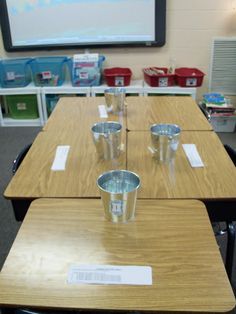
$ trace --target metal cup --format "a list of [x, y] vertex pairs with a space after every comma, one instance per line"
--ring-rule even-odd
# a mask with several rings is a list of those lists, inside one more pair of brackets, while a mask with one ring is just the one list
[[97, 184], [99, 188], [102, 201], [104, 206], [105, 216], [107, 220], [114, 222], [127, 222], [134, 219], [135, 213], [135, 208], [137, 195], [137, 191], [140, 185], [140, 180], [138, 175], [132, 172], [125, 170], [113, 170], [108, 172], [103, 173], [97, 180]]
[[105, 98], [106, 104], [106, 108], [108, 112], [119, 113], [124, 111], [125, 105], [125, 89], [123, 88], [109, 88], [104, 91]]
[[154, 157], [161, 162], [167, 162], [172, 161], [175, 156], [178, 147], [180, 134], [181, 130], [179, 126], [178, 125], [170, 124], [153, 124], [150, 128], [151, 133], [151, 137], [154, 153]]
[[117, 122], [109, 121], [107, 122], [100, 122], [93, 125], [91, 129], [94, 143], [96, 147], [96, 150], [100, 158], [107, 160], [118, 158], [120, 154], [121, 138], [121, 133], [122, 125]]

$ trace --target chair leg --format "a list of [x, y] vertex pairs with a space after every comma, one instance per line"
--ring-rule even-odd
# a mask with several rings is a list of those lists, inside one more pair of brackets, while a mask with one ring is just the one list
[[23, 221], [24, 218], [32, 201], [33, 200], [11, 200], [11, 201], [13, 208], [16, 221]]
[[234, 256], [235, 237], [236, 233], [234, 224], [231, 222], [226, 222], [227, 224], [227, 228], [228, 238], [227, 243], [226, 258], [225, 265], [228, 277], [231, 283], [232, 283], [233, 264]]
[[14, 314], [15, 312], [15, 310], [11, 308], [0, 308], [1, 313], [0, 311], [0, 313], [5, 314]]

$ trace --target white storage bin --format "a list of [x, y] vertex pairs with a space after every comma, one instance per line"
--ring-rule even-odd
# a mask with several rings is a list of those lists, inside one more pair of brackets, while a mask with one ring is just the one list
[[229, 132], [234, 132], [236, 123], [236, 115], [232, 116], [211, 116], [210, 121], [211, 124], [215, 132], [226, 132], [231, 133]]

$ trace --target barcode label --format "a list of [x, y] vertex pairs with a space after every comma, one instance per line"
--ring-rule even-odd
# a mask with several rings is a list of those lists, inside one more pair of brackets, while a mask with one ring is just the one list
[[117, 275], [109, 275], [105, 273], [89, 272], [83, 272], [79, 271], [73, 273], [73, 281], [76, 282], [80, 281], [85, 282], [95, 282], [93, 281], [100, 282], [105, 282], [103, 283], [111, 282], [115, 282], [120, 283], [121, 281], [121, 276]]
[[69, 284], [77, 284], [81, 283], [86, 284], [118, 284], [141, 285], [152, 285], [152, 268], [148, 266], [129, 266], [95, 265], [82, 265], [80, 266], [72, 266], [69, 270], [68, 276], [68, 280], [67, 280]]

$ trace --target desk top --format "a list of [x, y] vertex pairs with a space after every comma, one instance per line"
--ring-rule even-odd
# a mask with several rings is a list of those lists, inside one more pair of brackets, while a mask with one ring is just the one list
[[[90, 130], [90, 125], [81, 132], [64, 132], [64, 130], [40, 132], [36, 138], [31, 148], [24, 159], [16, 173], [12, 178], [4, 193], [5, 198], [21, 198], [28, 199], [44, 197], [99, 197], [99, 191], [96, 182], [99, 175], [106, 171], [114, 169], [126, 169], [126, 154], [124, 150], [117, 160], [106, 161], [98, 158]], [[64, 171], [52, 171], [51, 169], [56, 151], [58, 145], [69, 145], [70, 147]], [[122, 141], [125, 151], [126, 147], [126, 133], [123, 129]]]
[[107, 118], [101, 118], [99, 112], [98, 105], [105, 105], [105, 97], [62, 97], [58, 102], [55, 108], [43, 128], [44, 131], [58, 131], [59, 129], [63, 129], [63, 131], [69, 133], [73, 133], [76, 131], [83, 131], [84, 128], [91, 127], [95, 123], [101, 121], [117, 121], [122, 124], [124, 129], [126, 128], [126, 114], [115, 114], [109, 113]]
[[[140, 177], [141, 183], [141, 187], [138, 193], [138, 198], [155, 198], [162, 199], [174, 198], [212, 199], [236, 199], [236, 168], [226, 152], [221, 142], [216, 134], [210, 131], [186, 131], [181, 133], [180, 140], [180, 144], [178, 148], [174, 162], [167, 165], [158, 163], [152, 156], [147, 146], [152, 146], [150, 132], [140, 131], [134, 132], [128, 132], [127, 169], [136, 172]], [[195, 144], [202, 160], [205, 165], [201, 168], [192, 168], [186, 156], [182, 147], [183, 143], [188, 144]]]
[[[209, 221], [204, 205], [200, 201], [168, 200], [138, 200], [136, 207], [136, 217], [134, 221], [126, 224], [115, 224], [104, 220], [101, 200], [49, 199], [41, 199], [33, 202], [26, 216], [0, 274], [0, 304], [10, 306], [41, 307], [45, 308], [141, 310], [179, 312], [183, 311], [194, 312], [228, 312], [235, 306], [235, 301]], [[82, 264], [151, 266], [153, 282], [152, 286], [67, 284], [69, 266]]]
[[145, 131], [149, 130], [151, 125], [155, 123], [166, 123], [175, 124], [179, 125], [182, 130], [212, 130], [212, 125], [208, 122], [203, 114], [192, 97], [188, 96], [146, 96], [142, 97], [127, 97], [127, 128], [130, 130], [140, 130]]

